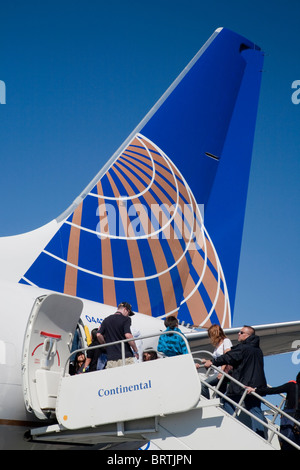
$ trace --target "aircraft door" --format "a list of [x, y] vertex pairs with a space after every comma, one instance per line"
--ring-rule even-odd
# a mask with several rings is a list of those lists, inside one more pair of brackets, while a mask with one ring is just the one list
[[33, 412], [40, 419], [47, 419], [55, 410], [57, 394], [62, 373], [71, 351], [75, 330], [81, 314], [83, 306], [82, 301], [75, 297], [54, 293], [37, 298], [33, 306], [27, 327], [23, 348], [22, 374], [25, 405], [28, 411]]

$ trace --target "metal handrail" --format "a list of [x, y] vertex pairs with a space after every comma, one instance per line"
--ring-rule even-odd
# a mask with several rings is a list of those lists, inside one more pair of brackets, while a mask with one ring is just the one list
[[[272, 423], [272, 426], [268, 423], [261, 420], [250, 412], [242, 405], [246, 396], [248, 393], [247, 386], [238, 381], [218, 367], [211, 365], [207, 372], [212, 369], [220, 373], [225, 377], [240, 386], [244, 391], [239, 402], [238, 403], [234, 401], [220, 391], [219, 388], [221, 384], [221, 378], [215, 388], [203, 379], [199, 376], [201, 383], [203, 383], [209, 388], [216, 394], [223, 398], [235, 407], [235, 411], [233, 416], [235, 417], [239, 411], [242, 411], [249, 416], [254, 419], [272, 432], [267, 440], [270, 444], [275, 434], [284, 440], [297, 449], [300, 450], [300, 446], [295, 443], [289, 439], [274, 427], [274, 423]], [[298, 421], [262, 397], [254, 392], [249, 393], [254, 396], [260, 400], [263, 404], [275, 412], [277, 418], [278, 414], [286, 417], [294, 423], [299, 424], [299, 421]], [[203, 352], [211, 356], [213, 355], [208, 351], [199, 351], [196, 353]]]
[[166, 331], [149, 335], [140, 336], [136, 338], [134, 337], [113, 342], [101, 344], [94, 346], [89, 346], [77, 349], [72, 351], [69, 355], [64, 366], [62, 376], [64, 377], [66, 373], [66, 369], [71, 357], [75, 354], [75, 356], [78, 352], [96, 349], [104, 348], [118, 344], [121, 344], [121, 353], [122, 357], [123, 365], [125, 365], [125, 343], [134, 341], [135, 342], [145, 339], [153, 338], [158, 336], [165, 335], [176, 334], [182, 337], [186, 345], [189, 354], [191, 354], [190, 346], [187, 339], [182, 332], [175, 331]]

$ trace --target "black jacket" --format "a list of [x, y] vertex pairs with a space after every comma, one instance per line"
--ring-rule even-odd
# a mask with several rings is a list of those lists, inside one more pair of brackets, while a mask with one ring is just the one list
[[[247, 386], [254, 387], [263, 387], [267, 386], [264, 370], [263, 354], [259, 346], [259, 337], [255, 335], [251, 335], [244, 341], [232, 347], [232, 349], [223, 355], [218, 357], [213, 360], [213, 365], [218, 366], [228, 364], [233, 367], [232, 376], [234, 378]], [[243, 389], [231, 381], [228, 388], [227, 395], [242, 395]]]
[[273, 387], [258, 387], [255, 392], [263, 396], [267, 395], [271, 395], [283, 393], [286, 393], [285, 409], [296, 409], [298, 406], [300, 410], [300, 384], [294, 381], [290, 381], [279, 386]]

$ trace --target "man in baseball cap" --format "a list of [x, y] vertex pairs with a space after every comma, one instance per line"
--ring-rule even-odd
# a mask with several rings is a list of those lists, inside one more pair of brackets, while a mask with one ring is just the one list
[[126, 302], [123, 302], [118, 305], [118, 310], [123, 307], [123, 308], [127, 309], [128, 313], [129, 316], [133, 316], [134, 314], [133, 310], [132, 312], [132, 307], [130, 303]]
[[122, 352], [121, 343], [119, 343], [107, 346], [107, 361], [106, 368], [122, 366], [124, 364], [134, 364], [134, 356], [138, 359], [139, 357], [138, 350], [131, 331], [131, 320], [129, 317], [134, 315], [131, 306], [128, 302], [123, 302], [118, 305], [118, 309], [114, 314], [110, 315], [104, 319], [97, 333], [97, 337], [100, 344], [113, 343], [126, 339], [131, 340], [125, 342], [124, 345], [125, 357], [122, 359]]

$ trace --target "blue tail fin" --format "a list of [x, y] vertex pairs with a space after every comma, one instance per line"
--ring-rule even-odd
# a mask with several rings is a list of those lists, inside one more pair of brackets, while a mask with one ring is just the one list
[[60, 228], [20, 281], [26, 283], [112, 305], [125, 300], [130, 302], [135, 310], [156, 317], [176, 314], [182, 323], [205, 327], [218, 322], [225, 327], [230, 327], [234, 301], [247, 191], [262, 65], [262, 54], [257, 46], [240, 36], [225, 29], [218, 29], [159, 101], [95, 178], [74, 205], [58, 219]]

